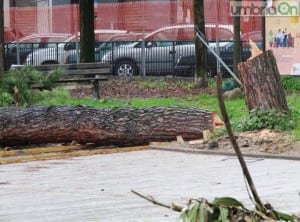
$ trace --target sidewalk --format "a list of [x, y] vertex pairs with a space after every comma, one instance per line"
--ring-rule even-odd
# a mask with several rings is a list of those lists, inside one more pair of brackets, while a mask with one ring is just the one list
[[[138, 197], [129, 191], [133, 189], [146, 195], [150, 195], [160, 201], [167, 203], [176, 202], [184, 205], [191, 197], [197, 198], [202, 197], [212, 201], [215, 197], [228, 196], [235, 197], [251, 209], [253, 208], [247, 192], [241, 170], [237, 159], [233, 156], [212, 155], [154, 150], [145, 150], [133, 152], [86, 156], [65, 159], [38, 161], [14, 164], [0, 165], [0, 214], [1, 222], [36, 221], [46, 222], [51, 221], [70, 221], [75, 222], [79, 221], [130, 222], [162, 222], [175, 221], [179, 214], [170, 210], [157, 206]], [[269, 202], [278, 210], [286, 212], [300, 212], [300, 161], [246, 157], [246, 161], [255, 183], [258, 192], [264, 202]]]

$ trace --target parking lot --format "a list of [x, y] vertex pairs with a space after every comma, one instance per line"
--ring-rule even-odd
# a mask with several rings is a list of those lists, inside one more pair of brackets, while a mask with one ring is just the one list
[[[168, 209], [160, 207], [144, 200], [132, 193], [131, 189], [152, 196], [158, 200], [169, 204], [173, 202], [184, 204], [192, 197], [202, 197], [212, 201], [214, 197], [230, 196], [238, 199], [251, 209], [253, 208], [247, 192], [241, 170], [235, 157], [212, 155], [194, 154], [156, 150], [144, 150], [131, 152], [102, 155], [95, 155], [56, 160], [37, 161], [15, 164], [0, 165], [0, 215], [1, 221], [44, 221], [104, 221], [108, 222], [121, 221], [175, 221], [179, 214]], [[300, 161], [266, 159], [260, 158], [246, 158], [249, 167], [262, 200], [271, 203], [276, 209], [288, 212], [300, 212], [300, 198], [299, 173]]]

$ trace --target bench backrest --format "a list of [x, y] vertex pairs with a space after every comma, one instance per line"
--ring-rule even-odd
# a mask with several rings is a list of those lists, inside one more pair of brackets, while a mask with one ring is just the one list
[[80, 63], [76, 64], [51, 64], [47, 65], [35, 66], [33, 67], [40, 71], [45, 72], [56, 69], [57, 68], [61, 68], [65, 70], [67, 75], [83, 75], [87, 74], [91, 75], [95, 74], [111, 74], [111, 68], [110, 63]]

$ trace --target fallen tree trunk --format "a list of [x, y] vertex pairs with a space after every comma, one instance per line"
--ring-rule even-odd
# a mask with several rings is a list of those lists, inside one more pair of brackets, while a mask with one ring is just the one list
[[266, 110], [274, 109], [284, 111], [288, 110], [287, 102], [285, 97], [285, 93], [281, 85], [280, 80], [280, 74], [278, 70], [277, 63], [272, 50], [267, 50], [269, 51], [264, 52], [245, 62], [239, 63], [238, 68], [240, 72], [240, 77], [244, 92], [247, 107], [249, 111], [253, 109]]
[[176, 139], [176, 136], [181, 135], [185, 140], [198, 139], [202, 137], [202, 131], [207, 130], [211, 130], [214, 126], [214, 118], [216, 114], [210, 111], [195, 108], [181, 107], [171, 107], [167, 108], [157, 107], [140, 109], [126, 108], [100, 109], [78, 106], [74, 107], [64, 106], [56, 107], [0, 108], [0, 139], [2, 146], [48, 143], [66, 143], [74, 141], [82, 144], [91, 143], [102, 145], [138, 145], [147, 144], [151, 141], [168, 141]]

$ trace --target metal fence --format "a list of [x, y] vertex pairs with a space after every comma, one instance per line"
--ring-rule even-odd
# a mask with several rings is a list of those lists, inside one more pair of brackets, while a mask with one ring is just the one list
[[[100, 62], [107, 62], [111, 64], [111, 70], [112, 74], [121, 76], [126, 75], [180, 75], [193, 76], [195, 56], [194, 42], [188, 41], [120, 41], [116, 42], [97, 42], [95, 50], [95, 61]], [[43, 45], [36, 43], [9, 43], [5, 45], [5, 55], [7, 68], [14, 64], [38, 65], [49, 64], [79, 63], [79, 42], [56, 42], [49, 45]], [[233, 62], [233, 41], [227, 41], [225, 42], [220, 42], [219, 52], [222, 59], [228, 66], [232, 68]], [[217, 67], [216, 59], [208, 52], [208, 66], [210, 75], [215, 75]], [[250, 55], [250, 51], [248, 47], [244, 45], [242, 57], [245, 61]], [[216, 50], [216, 46], [215, 42], [210, 42], [210, 46]], [[222, 71], [226, 72], [224, 69]]]

